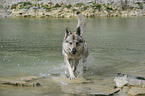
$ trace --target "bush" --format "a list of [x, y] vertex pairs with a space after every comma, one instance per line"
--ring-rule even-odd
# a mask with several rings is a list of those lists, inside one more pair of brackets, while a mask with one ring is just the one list
[[138, 2], [134, 4], [138, 4], [139, 8], [139, 9], [143, 9], [143, 3], [139, 2]]
[[55, 6], [56, 7], [60, 7], [62, 6], [57, 3]]
[[0, 9], [3, 9], [3, 5], [0, 5]]
[[83, 3], [75, 3], [77, 4], [73, 7], [80, 7], [84, 5]]
[[11, 9], [16, 9], [16, 6], [18, 5], [14, 4], [11, 6]]
[[72, 6], [73, 5], [70, 4], [66, 5], [66, 8], [70, 9]]

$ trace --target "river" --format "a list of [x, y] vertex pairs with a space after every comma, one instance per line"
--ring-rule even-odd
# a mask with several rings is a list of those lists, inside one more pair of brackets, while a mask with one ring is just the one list
[[[145, 17], [115, 18], [99, 18], [95, 18], [87, 19], [87, 24], [86, 29], [83, 35], [88, 45], [89, 49], [90, 56], [87, 60], [87, 65], [89, 69], [87, 73], [85, 73], [83, 78], [81, 77], [75, 80], [76, 81], [71, 83], [65, 76], [67, 72], [66, 66], [63, 60], [63, 56], [61, 52], [62, 48], [62, 43], [66, 27], [70, 27], [71, 31], [76, 31], [77, 19], [61, 19], [39, 18], [1, 18], [0, 21], [0, 81], [7, 79], [16, 80], [14, 79], [29, 76], [40, 76], [47, 77], [42, 81], [43, 85], [40, 87], [31, 88], [33, 87], [20, 87], [0, 86], [0, 96], [63, 96], [86, 96], [90, 93], [97, 93], [108, 92], [112, 89], [115, 84], [113, 80], [118, 72], [127, 73], [141, 76], [145, 76], [145, 26]], [[79, 83], [84, 79], [90, 80], [92, 83]]]

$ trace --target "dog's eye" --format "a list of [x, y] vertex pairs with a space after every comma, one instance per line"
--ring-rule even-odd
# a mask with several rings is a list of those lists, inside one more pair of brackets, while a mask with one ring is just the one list
[[72, 42], [69, 42], [70, 45], [72, 45]]
[[76, 45], [80, 44], [78, 43], [80, 42], [76, 42]]

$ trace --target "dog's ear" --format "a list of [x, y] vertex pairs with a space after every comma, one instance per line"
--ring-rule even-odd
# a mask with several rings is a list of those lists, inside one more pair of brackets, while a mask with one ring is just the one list
[[72, 33], [70, 32], [69, 28], [66, 28], [65, 32], [65, 36], [64, 39], [67, 38], [68, 35]]
[[76, 34], [82, 36], [81, 32], [81, 28], [79, 27], [77, 27]]

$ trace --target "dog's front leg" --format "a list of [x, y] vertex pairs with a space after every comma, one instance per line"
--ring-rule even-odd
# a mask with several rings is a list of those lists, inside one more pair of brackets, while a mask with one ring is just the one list
[[85, 63], [86, 62], [86, 58], [84, 58], [82, 59], [83, 67], [83, 72], [86, 72], [87, 71], [87, 67]]
[[70, 79], [75, 79], [76, 78], [73, 72], [73, 68], [72, 70], [69, 60], [68, 61], [67, 57], [64, 58], [67, 65], [70, 76]]

